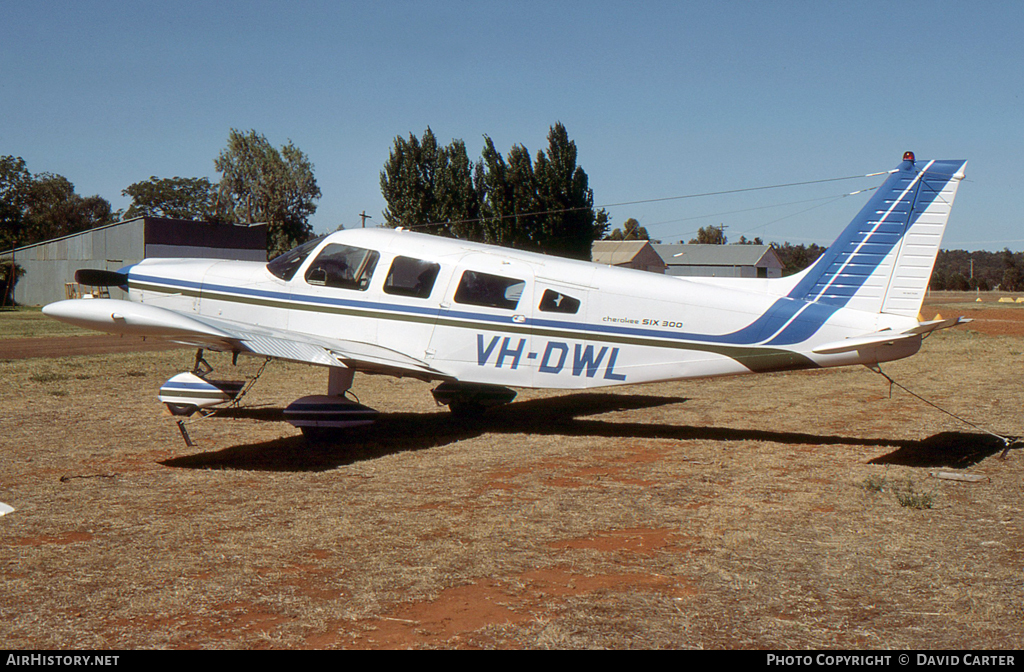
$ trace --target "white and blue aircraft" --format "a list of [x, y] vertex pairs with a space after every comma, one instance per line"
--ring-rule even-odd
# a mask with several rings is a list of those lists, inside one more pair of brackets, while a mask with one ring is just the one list
[[208, 379], [202, 348], [320, 365], [328, 370], [327, 394], [304, 397], [285, 409], [285, 418], [306, 432], [372, 422], [374, 411], [345, 398], [356, 372], [408, 376], [440, 383], [432, 393], [455, 413], [471, 413], [514, 399], [514, 388], [591, 388], [706, 377], [854, 365], [872, 365], [916, 354], [927, 333], [961, 323], [961, 318], [920, 322], [919, 314], [956, 191], [964, 175], [965, 161], [916, 161], [910, 151], [840, 236], [811, 267], [791, 277], [763, 279], [664, 276], [393, 229], [346, 229], [306, 243], [267, 263], [197, 259], [148, 259], [118, 272], [80, 271], [80, 282], [123, 286], [130, 300], [78, 299], [48, 304], [43, 312], [52, 318], [99, 331], [165, 339], [199, 348], [195, 369], [168, 380], [158, 395], [174, 413], [188, 413], [234, 400], [242, 384]]

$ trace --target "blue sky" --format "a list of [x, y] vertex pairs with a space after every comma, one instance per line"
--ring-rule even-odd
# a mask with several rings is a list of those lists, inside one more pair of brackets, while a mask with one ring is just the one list
[[[1024, 186], [1024, 2], [674, 2], [532, 1], [230, 2], [133, 2], [0, 0], [0, 153], [24, 157], [30, 171], [64, 174], [82, 195], [98, 194], [125, 209], [124, 187], [150, 177], [218, 177], [213, 165], [232, 128], [257, 130], [277, 147], [291, 140], [310, 157], [323, 195], [312, 221], [317, 232], [356, 226], [363, 210], [381, 222], [379, 175], [395, 137], [431, 128], [442, 143], [461, 137], [475, 160], [488, 134], [502, 153], [519, 143], [536, 155], [555, 121], [566, 125], [599, 205], [860, 175], [892, 169], [908, 149], [920, 158], [969, 160], [943, 247], [1024, 250], [1019, 190]], [[797, 187], [608, 207], [614, 227], [633, 216], [665, 243], [690, 238], [700, 226], [725, 224], [728, 237], [829, 244], [869, 195], [842, 195], [881, 184], [878, 177]]]

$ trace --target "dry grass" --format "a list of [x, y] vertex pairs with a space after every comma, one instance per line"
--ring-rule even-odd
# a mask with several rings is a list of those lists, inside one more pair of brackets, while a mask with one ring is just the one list
[[[189, 425], [198, 447], [189, 450], [154, 395], [161, 382], [191, 364], [190, 351], [171, 352], [0, 362], [0, 499], [17, 510], [0, 519], [0, 637], [9, 648], [497, 647], [502, 648], [1019, 648], [1024, 645], [1021, 567], [1024, 452], [1000, 460], [1001, 443], [924, 405], [862, 368], [654, 385], [585, 394], [524, 392], [515, 403], [474, 423], [459, 423], [433, 404], [427, 384], [413, 381], [357, 376], [359, 400], [383, 412], [381, 421], [335, 445], [309, 448], [281, 417], [281, 408], [298, 396], [323, 390], [327, 378], [320, 369], [273, 363], [246, 400], [246, 406]], [[919, 355], [884, 368], [909, 388], [999, 433], [1020, 435], [1022, 339], [960, 328], [930, 337]], [[906, 485], [931, 497], [931, 508], [902, 507], [895, 494]], [[974, 485], [931, 478], [940, 468], [988, 476]], [[227, 356], [211, 359], [223, 377], [235, 377]], [[261, 362], [242, 359], [242, 374], [252, 375]]]
[[36, 338], [44, 336], [71, 336], [95, 333], [50, 319], [43, 315], [40, 308], [19, 307], [17, 308], [0, 310], [0, 340], [11, 338]]

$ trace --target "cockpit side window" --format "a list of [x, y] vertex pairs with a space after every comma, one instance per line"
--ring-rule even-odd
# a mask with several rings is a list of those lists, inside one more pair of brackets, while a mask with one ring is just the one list
[[399, 256], [394, 259], [389, 272], [384, 282], [383, 289], [385, 293], [424, 299], [429, 298], [440, 268], [439, 264], [408, 257]]
[[267, 264], [267, 268], [272, 274], [281, 279], [287, 281], [291, 280], [299, 268], [308, 256], [322, 241], [325, 236], [321, 236], [305, 243], [295, 248], [276, 257]]
[[338, 244], [328, 244], [310, 265], [305, 275], [306, 282], [315, 285], [364, 291], [368, 286], [379, 256], [377, 251]]
[[546, 289], [543, 294], [539, 306], [539, 310], [545, 312], [553, 312], [571, 314], [576, 314], [579, 310], [581, 304], [580, 300], [550, 289]]
[[525, 287], [525, 281], [519, 279], [509, 278], [468, 270], [463, 274], [453, 300], [458, 303], [513, 310], [517, 307], [520, 298]]

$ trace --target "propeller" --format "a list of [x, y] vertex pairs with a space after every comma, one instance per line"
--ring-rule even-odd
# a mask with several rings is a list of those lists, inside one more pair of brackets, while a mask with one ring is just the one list
[[82, 269], [75, 272], [75, 281], [83, 285], [107, 287], [110, 286], [126, 286], [128, 283], [128, 274], [98, 269]]

